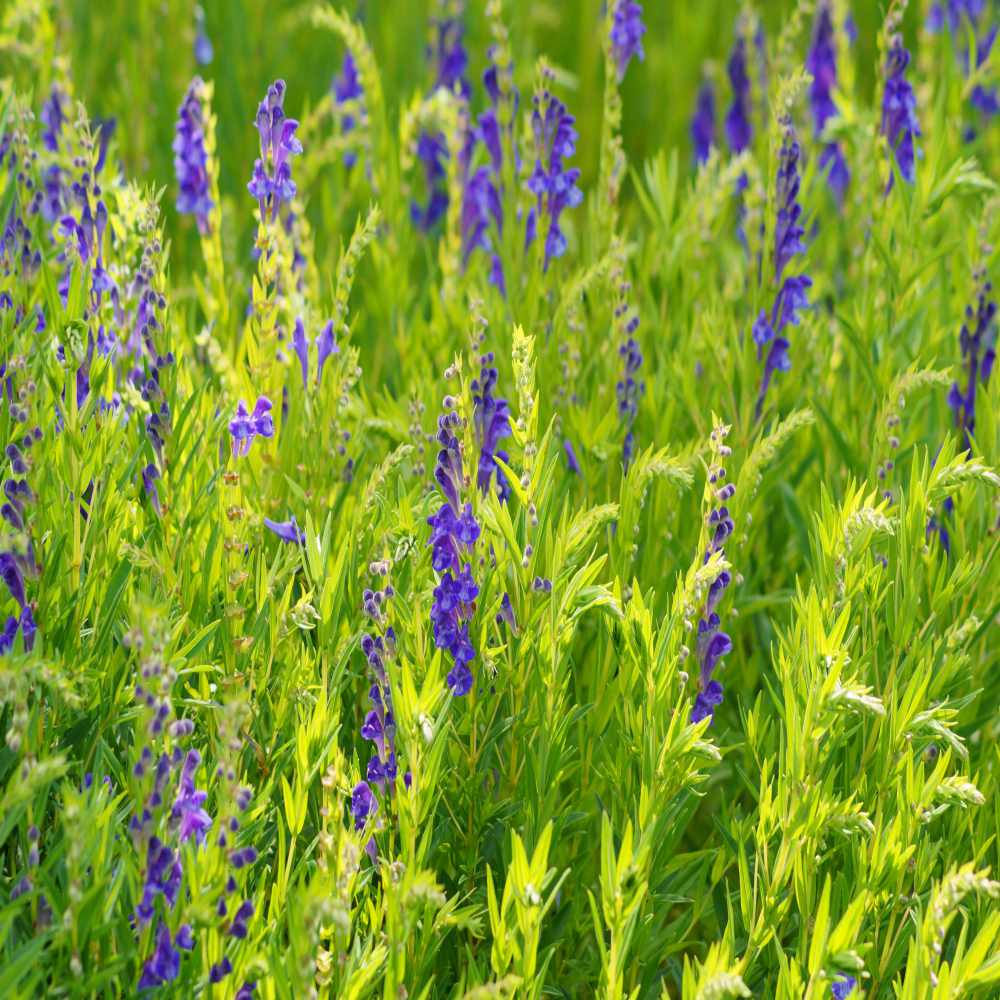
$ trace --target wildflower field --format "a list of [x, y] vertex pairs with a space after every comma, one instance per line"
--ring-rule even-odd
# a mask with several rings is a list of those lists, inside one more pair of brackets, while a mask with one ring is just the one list
[[0, 997], [381, 998], [385, 1000], [1000, 997], [1000, 379], [995, 368], [1000, 222], [1000, 4], [994, 0], [644, 0], [56, 0], [0, 0]]

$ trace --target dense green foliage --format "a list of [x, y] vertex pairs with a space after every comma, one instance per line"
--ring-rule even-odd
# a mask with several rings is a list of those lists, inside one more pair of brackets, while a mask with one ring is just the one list
[[[194, 935], [175, 975], [146, 995], [231, 997], [248, 982], [262, 998], [823, 997], [852, 975], [855, 997], [995, 997], [1000, 987], [1000, 658], [1000, 377], [975, 379], [975, 431], [957, 428], [948, 387], [967, 378], [959, 331], [998, 269], [1000, 133], [995, 119], [967, 135], [972, 85], [995, 80], [995, 53], [968, 77], [959, 54], [976, 40], [923, 28], [931, 4], [912, 3], [902, 22], [921, 127], [914, 183], [900, 177], [881, 124], [886, 55], [901, 5], [856, 4], [857, 41], [848, 45], [841, 0], [831, 3], [839, 29], [837, 116], [827, 124], [853, 175], [841, 205], [820, 170], [804, 68], [816, 3], [765, 3], [766, 75], [753, 77], [753, 143], [694, 166], [688, 127], [706, 58], [722, 120], [730, 98], [724, 70], [741, 6], [724, 0], [646, 5], [645, 57], [616, 80], [601, 0], [471, 2], [464, 14], [471, 97], [434, 88], [423, 44], [445, 3], [368, 0], [361, 12], [300, 0], [205, 2], [213, 61], [197, 67], [191, 0], [1, 0], [0, 133], [11, 141], [0, 177], [0, 226], [21, 217], [36, 264], [0, 252], [1, 442], [6, 449], [38, 425], [41, 438], [4, 459], [3, 480], [27, 482], [22, 528], [3, 522], [1, 551], [19, 560], [36, 629], [0, 657], [0, 997], [135, 995], [161, 927]], [[479, 593], [469, 607], [473, 690], [455, 698], [430, 623], [438, 583], [427, 521], [443, 504], [434, 476], [438, 414], [453, 408], [478, 539], [469, 556]], [[520, 94], [504, 144], [503, 231], [493, 232], [508, 294], [489, 281], [489, 254], [463, 251], [461, 131], [489, 104], [481, 82], [489, 48]], [[789, 371], [777, 371], [756, 414], [763, 367], [750, 331], [780, 285], [772, 257], [788, 122], [798, 127], [810, 307], [790, 330]], [[544, 267], [540, 242], [523, 241], [535, 155], [531, 97], [547, 87], [577, 116], [581, 203], [561, 215], [568, 248]], [[386, 659], [400, 777], [361, 830], [352, 819], [352, 790], [364, 779], [373, 744], [362, 736], [373, 678], [361, 642], [392, 627], [396, 649]], [[291, 161], [297, 197], [271, 222], [246, 190], [258, 148], [254, 109], [277, 76], [304, 150]], [[95, 169], [105, 117], [116, 120], [100, 182], [108, 223], [97, 258], [80, 256], [60, 216], [29, 208], [53, 166], [72, 179]], [[173, 142], [177, 110], [193, 76], [202, 75], [211, 209], [204, 231], [177, 210]], [[511, 496], [476, 489], [480, 354], [492, 350], [512, 419], [501, 464]], [[697, 626], [720, 574], [729, 573], [717, 610], [733, 646], [716, 670], [726, 695], [712, 717], [691, 722], [699, 682]], [[177, 768], [161, 788], [142, 752], [200, 751], [208, 837], [178, 834], [186, 788]], [[416, 136], [443, 136], [449, 211], [429, 234], [411, 224], [410, 202], [427, 196]], [[151, 876], [150, 831], [178, 852], [179, 892], [152, 894], [152, 919], [138, 917]], [[272, 399], [275, 431], [236, 457], [228, 424], [262, 395]], [[643, 386], [633, 424], [620, 408], [621, 350], [635, 315]], [[311, 343], [331, 319], [339, 350], [305, 381], [291, 343], [298, 318]], [[56, 150], [43, 143], [41, 110], [54, 85], [70, 97]], [[345, 112], [330, 92], [349, 47], [363, 93]], [[724, 463], [734, 530], [724, 549], [711, 546]], [[285, 542], [263, 524], [294, 516], [305, 543]], [[121, 294], [114, 301], [93, 291], [101, 267]], [[137, 685], [167, 707], [161, 732]], [[0, 623], [22, 603], [0, 583]], [[372, 617], [364, 593], [392, 586]], [[126, 347], [94, 351], [100, 329]], [[162, 791], [140, 833], [129, 826]]]

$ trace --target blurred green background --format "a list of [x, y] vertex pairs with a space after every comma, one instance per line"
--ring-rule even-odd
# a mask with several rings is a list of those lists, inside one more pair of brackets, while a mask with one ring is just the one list
[[[202, 5], [215, 56], [210, 64], [198, 67], [194, 55], [196, 3], [185, 0], [55, 0], [56, 51], [67, 55], [76, 93], [93, 115], [118, 119], [117, 140], [129, 174], [169, 187], [174, 183], [171, 146], [177, 105], [195, 73], [214, 81], [223, 194], [243, 193], [258, 144], [253, 119], [257, 103], [274, 77], [288, 81], [288, 112], [297, 116], [323, 96], [339, 68], [343, 50], [339, 39], [308, 24], [314, 0], [206, 0]], [[641, 164], [660, 149], [678, 148], [690, 159], [689, 123], [703, 62], [713, 59], [722, 73], [741, 5], [734, 0], [662, 1], [644, 3], [646, 60], [624, 83], [624, 142], [631, 164]], [[602, 0], [572, 0], [564, 3], [506, 0], [503, 11], [511, 32], [521, 93], [530, 93], [535, 61], [543, 53], [561, 73], [565, 96], [581, 131], [578, 159], [585, 191], [592, 185], [597, 169], [602, 82], [600, 29]], [[360, 18], [374, 49], [393, 122], [412, 95], [426, 91], [431, 81], [425, 53], [430, 24], [439, 4], [414, 0], [363, 0], [358, 4], [336, 5]], [[868, 2], [853, 5], [858, 28], [857, 53], [860, 87], [866, 95], [875, 84], [877, 33], [886, 5]], [[485, 101], [480, 83], [490, 41], [483, 0], [473, 0], [465, 11], [474, 111]], [[793, 4], [769, 1], [758, 5], [773, 44]], [[51, 81], [20, 75], [19, 84], [45, 91]], [[918, 2], [908, 11], [908, 31], [916, 29], [921, 13]], [[725, 89], [718, 97], [722, 109], [730, 96]]]

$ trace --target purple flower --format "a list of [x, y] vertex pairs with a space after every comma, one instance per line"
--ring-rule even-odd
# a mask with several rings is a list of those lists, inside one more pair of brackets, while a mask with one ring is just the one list
[[12, 650], [18, 631], [18, 619], [13, 616], [9, 616], [3, 629], [0, 633], [0, 655], [4, 655]]
[[351, 799], [351, 813], [354, 820], [356, 830], [363, 830], [368, 820], [378, 812], [378, 802], [366, 781], [360, 781], [353, 787]]
[[20, 618], [20, 624], [24, 648], [26, 652], [31, 652], [33, 648], [37, 629], [34, 619], [32, 609], [30, 605], [25, 605], [22, 610]]
[[304, 544], [306, 540], [305, 534], [299, 528], [293, 514], [288, 521], [278, 522], [265, 517], [263, 520], [264, 525], [285, 542], [297, 544]]
[[416, 227], [425, 232], [429, 232], [444, 215], [448, 205], [448, 195], [444, 182], [446, 172], [444, 164], [448, 158], [447, 147], [443, 133], [432, 134], [422, 131], [417, 142], [417, 157], [423, 164], [427, 187], [429, 191], [427, 205], [423, 206], [417, 201], [412, 202], [410, 207], [411, 219]]
[[466, 263], [474, 249], [481, 248], [489, 252], [491, 248], [489, 228], [491, 222], [500, 230], [502, 224], [501, 205], [499, 193], [490, 168], [482, 166], [472, 173], [466, 183], [463, 194], [462, 225], [463, 259]]
[[[723, 631], [717, 609], [732, 579], [730, 572], [722, 571], [709, 587], [697, 631], [696, 656], [699, 666], [699, 688], [690, 720], [695, 723], [714, 714], [714, 710], [723, 701], [723, 686], [712, 676], [720, 662], [734, 647], [729, 635]], [[712, 465], [709, 470], [709, 485], [714, 487], [714, 495], [718, 506], [713, 507], [708, 517], [709, 539], [704, 555], [704, 563], [708, 562], [714, 554], [724, 552], [724, 547], [734, 530], [734, 523], [724, 502], [735, 494], [735, 486], [725, 483], [726, 469], [720, 465]], [[721, 444], [725, 431], [717, 429], [712, 432], [717, 455], [728, 454], [728, 449]]]
[[[837, 83], [837, 64], [836, 41], [830, 0], [823, 0], [818, 10], [814, 25], [812, 42], [805, 64], [813, 78], [808, 95], [813, 114], [815, 137], [821, 138], [827, 122], [836, 115], [836, 108], [832, 95]], [[826, 143], [820, 157], [820, 169], [827, 174], [828, 183], [841, 203], [851, 178], [840, 144], [836, 143]]]
[[141, 900], [137, 908], [137, 916], [140, 923], [149, 923], [154, 913], [154, 904], [156, 896], [162, 894], [168, 905], [172, 907], [178, 898], [183, 873], [178, 853], [162, 842], [155, 835], [148, 840], [145, 879]]
[[165, 923], [161, 921], [156, 934], [154, 952], [144, 964], [138, 987], [140, 991], [151, 989], [176, 979], [180, 969], [180, 954], [172, 944], [170, 932]]
[[780, 154], [776, 191], [778, 210], [775, 231], [775, 244], [774, 263], [776, 280], [780, 283], [785, 268], [793, 257], [804, 252], [805, 246], [802, 240], [805, 231], [801, 223], [801, 206], [798, 201], [800, 183], [798, 170], [800, 157], [800, 148], [792, 129], [787, 128], [785, 134]]
[[212, 824], [212, 820], [203, 807], [208, 794], [195, 788], [194, 775], [201, 761], [201, 755], [194, 749], [188, 751], [183, 764], [178, 793], [171, 812], [171, 822], [177, 826], [179, 839], [182, 843], [194, 836], [198, 843], [204, 843], [207, 832]]
[[831, 984], [831, 996], [836, 1000], [845, 1000], [855, 989], [857, 982], [856, 978], [847, 974], [842, 973], [837, 975]]
[[698, 91], [695, 112], [691, 125], [691, 132], [695, 161], [699, 165], [707, 161], [715, 141], [716, 122], [715, 99], [714, 88], [710, 79], [706, 75], [703, 79]]
[[690, 721], [696, 723], [713, 715], [716, 707], [723, 702], [723, 688], [719, 682], [713, 680], [708, 683], [705, 689], [697, 694]]
[[301, 317], [297, 317], [295, 322], [292, 340], [292, 347], [299, 359], [304, 389], [308, 389], [309, 349], [309, 344], [305, 334], [304, 326]]
[[232, 971], [232, 963], [228, 957], [225, 955], [221, 961], [212, 965], [209, 971], [209, 979], [211, 983], [216, 984], [220, 982], [228, 976]]
[[464, 26], [460, 18], [440, 18], [433, 21], [434, 37], [434, 45], [428, 49], [428, 57], [435, 69], [435, 88], [443, 87], [452, 92], [457, 89], [467, 99], [471, 90], [465, 75], [468, 64], [468, 57], [464, 43]]
[[563, 443], [567, 461], [567, 466], [570, 472], [576, 475], [581, 475], [582, 471], [573, 446], [569, 439], [565, 439]]
[[462, 510], [459, 505], [464, 478], [460, 448], [453, 431], [458, 425], [458, 415], [452, 412], [439, 417], [438, 443], [442, 446], [438, 456], [435, 477], [447, 501], [434, 516], [427, 518], [432, 531], [428, 544], [432, 545], [432, 566], [443, 575], [435, 590], [430, 614], [435, 645], [439, 648], [448, 650], [455, 665], [446, 677], [453, 695], [460, 696], [471, 690], [473, 679], [468, 665], [475, 657], [476, 653], [470, 639], [468, 623], [472, 616], [478, 589], [468, 562], [463, 563], [463, 554], [468, 553], [479, 536], [479, 528], [469, 503]]
[[779, 161], [776, 191], [778, 206], [775, 230], [774, 271], [778, 289], [770, 316], [762, 310], [753, 326], [752, 335], [758, 350], [758, 357], [764, 356], [765, 365], [756, 406], [756, 415], [760, 416], [767, 391], [775, 371], [789, 371], [790, 361], [788, 353], [790, 345], [784, 333], [788, 328], [799, 324], [801, 311], [809, 307], [808, 293], [813, 281], [806, 275], [784, 276], [784, 271], [794, 258], [804, 252], [804, 229], [801, 223], [801, 207], [798, 200], [800, 182], [798, 173], [800, 149], [791, 123], [787, 121]]
[[519, 633], [514, 613], [508, 593], [504, 593], [501, 603], [500, 609], [496, 616], [497, 624], [505, 624], [515, 636]]
[[179, 948], [189, 951], [193, 949], [195, 942], [192, 930], [189, 924], [182, 924], [175, 936], [175, 945]]
[[245, 900], [238, 909], [230, 925], [229, 934], [239, 939], [244, 939], [247, 937], [249, 920], [253, 917], [255, 910], [254, 906], [251, 900]]
[[158, 515], [162, 515], [162, 510], [155, 481], [160, 478], [160, 474], [155, 464], [151, 463], [146, 465], [142, 472], [142, 476], [143, 488], [155, 511]]
[[640, 61], [644, 60], [642, 37], [646, 30], [642, 20], [642, 6], [632, 0], [616, 0], [614, 8], [610, 36], [612, 53], [616, 66], [618, 81], [622, 81], [632, 58], [637, 56]]
[[199, 6], [195, 6], [195, 24], [196, 32], [194, 52], [196, 62], [200, 65], [207, 65], [211, 63], [214, 55], [212, 43], [207, 34], [203, 9]]
[[622, 278], [619, 283], [618, 298], [614, 313], [614, 317], [622, 338], [618, 348], [623, 367], [622, 375], [616, 384], [616, 398], [619, 419], [625, 430], [623, 442], [623, 468], [627, 471], [631, 463], [635, 447], [634, 424], [638, 414], [639, 402], [645, 391], [645, 383], [638, 376], [644, 358], [634, 334], [638, 327], [639, 315], [628, 307], [627, 295], [631, 285]]
[[984, 280], [978, 290], [976, 308], [967, 307], [963, 324], [960, 333], [960, 348], [966, 372], [963, 386], [957, 382], [953, 383], [948, 395], [948, 404], [953, 412], [956, 426], [962, 432], [965, 448], [972, 448], [971, 438], [975, 431], [975, 408], [978, 385], [988, 383], [995, 361], [997, 333], [997, 304], [992, 298], [992, 283]]
[[[913, 183], [915, 178], [915, 139], [921, 134], [917, 118], [916, 99], [913, 89], [906, 77], [906, 72], [910, 59], [910, 54], [903, 45], [901, 39], [897, 37], [894, 41], [887, 60], [882, 107], [881, 131], [888, 141], [900, 174], [907, 183]], [[891, 176], [888, 187], [893, 186]]]
[[260, 158], [255, 161], [251, 180], [248, 185], [249, 192], [258, 199], [261, 222], [265, 220], [268, 206], [271, 220], [276, 218], [280, 204], [291, 201], [297, 191], [291, 176], [290, 157], [302, 152], [301, 142], [294, 136], [299, 124], [296, 120], [286, 118], [283, 107], [285, 92], [284, 80], [277, 80], [269, 88], [265, 99], [259, 104], [256, 119], [260, 143]]
[[[987, 27], [981, 21], [987, 7], [985, 0], [947, 0], [944, 4], [935, 2], [930, 9], [926, 27], [930, 33], [943, 31], [946, 25], [953, 37], [956, 53], [964, 75], [968, 77], [970, 71], [968, 45], [969, 32], [976, 38], [975, 68], [979, 69], [988, 59], [996, 38], [999, 27], [995, 22]], [[983, 118], [991, 118], [1000, 113], [1000, 95], [996, 88], [976, 83], [969, 97], [970, 103]], [[966, 137], [971, 140], [976, 134], [976, 128], [970, 125], [966, 130]]]
[[727, 141], [733, 154], [737, 154], [748, 148], [754, 135], [751, 120], [751, 83], [747, 67], [746, 44], [743, 32], [739, 31], [727, 64], [727, 72], [732, 90], [732, 103], [726, 115], [724, 124]]
[[23, 572], [18, 557], [8, 552], [1, 552], [0, 557], [0, 578], [6, 583], [11, 595], [22, 609], [26, 606]]
[[331, 354], [339, 353], [339, 347], [335, 341], [333, 321], [331, 319], [323, 328], [315, 339], [317, 351], [317, 385], [321, 384], [324, 365]]
[[273, 438], [274, 427], [271, 415], [272, 403], [266, 396], [260, 396], [257, 401], [252, 414], [248, 411], [245, 403], [242, 399], [239, 401], [235, 417], [230, 421], [229, 429], [232, 440], [232, 449], [234, 457], [244, 457], [249, 453], [254, 437]]
[[536, 156], [535, 167], [527, 182], [527, 187], [536, 197], [536, 205], [528, 212], [526, 244], [532, 241], [536, 227], [542, 226], [542, 218], [549, 220], [545, 240], [543, 268], [547, 269], [551, 260], [564, 254], [568, 244], [560, 227], [560, 217], [565, 208], [580, 205], [583, 196], [577, 184], [581, 172], [575, 168], [566, 168], [563, 161], [574, 154], [578, 137], [573, 116], [568, 113], [565, 106], [546, 89], [534, 97], [531, 121], [535, 144]]
[[[337, 105], [358, 101], [363, 96], [363, 92], [352, 53], [348, 49], [344, 55], [340, 74], [334, 78], [332, 88], [335, 101]], [[356, 122], [353, 114], [344, 114], [341, 120], [342, 128], [345, 134], [350, 132], [355, 128]], [[352, 150], [344, 153], [345, 166], [352, 167], [358, 158]]]
[[[490, 65], [482, 77], [491, 105], [479, 117], [477, 126], [469, 131], [463, 156], [464, 184], [461, 221], [463, 254], [463, 264], [467, 265], [470, 255], [475, 248], [480, 247], [490, 255], [489, 281], [500, 290], [501, 294], [506, 295], [506, 282], [501, 261], [493, 246], [490, 230], [492, 224], [500, 236], [503, 227], [502, 206], [502, 169], [503, 145], [498, 111], [501, 97], [497, 65]], [[488, 156], [488, 164], [474, 169], [471, 165], [477, 144], [484, 146]], [[516, 168], [521, 164], [511, 125], [507, 125], [505, 134], [511, 148]], [[530, 212], [526, 221], [526, 246], [534, 239], [535, 213]], [[509, 99], [513, 104], [515, 116], [518, 105], [518, 95], [512, 84]]]
[[209, 214], [214, 205], [209, 192], [208, 164], [205, 143], [204, 120], [204, 83], [197, 76], [191, 83], [180, 106], [173, 145], [175, 174], [179, 188], [176, 203], [177, 211], [183, 214], [194, 214], [201, 235], [209, 233]]
[[235, 869], [239, 870], [253, 864], [257, 859], [258, 855], [257, 851], [254, 847], [250, 846], [240, 850], [236, 850], [230, 854], [230, 862]]
[[[423, 165], [428, 194], [425, 207], [414, 201], [411, 205], [411, 218], [415, 226], [425, 232], [430, 231], [444, 215], [448, 206], [448, 193], [444, 183], [446, 176], [445, 164], [448, 158], [446, 139], [442, 133], [432, 134], [422, 131], [417, 142], [417, 156]], [[468, 60], [463, 40], [464, 26], [459, 18], [441, 18], [433, 22], [434, 44], [428, 48], [428, 57], [435, 69], [435, 88], [442, 87], [451, 92], [456, 91], [466, 98], [470, 95], [470, 86], [465, 76]]]
[[58, 84], [53, 84], [48, 99], [43, 103], [40, 113], [40, 118], [44, 126], [41, 135], [44, 146], [51, 152], [57, 152], [59, 148], [59, 136], [64, 125], [67, 120], [66, 107], [69, 103], [67, 96]]
[[511, 435], [509, 406], [506, 399], [495, 396], [494, 391], [499, 373], [493, 365], [494, 355], [490, 352], [480, 357], [480, 376], [471, 383], [474, 403], [474, 424], [480, 452], [477, 477], [478, 488], [486, 494], [495, 473], [497, 484], [497, 491], [501, 501], [506, 501], [510, 493], [510, 486], [496, 461], [496, 455], [506, 462], [507, 455], [498, 448], [499, 441]]

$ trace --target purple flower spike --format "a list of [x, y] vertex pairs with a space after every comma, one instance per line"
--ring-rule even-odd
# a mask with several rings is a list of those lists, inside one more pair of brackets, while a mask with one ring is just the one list
[[[905, 181], [912, 184], [915, 179], [916, 138], [921, 134], [917, 114], [915, 92], [906, 77], [906, 71], [910, 61], [910, 54], [897, 37], [888, 55], [882, 106], [882, 119], [881, 130], [888, 142], [900, 174]], [[888, 187], [892, 186], [891, 176]]]
[[43, 124], [42, 139], [45, 148], [51, 152], [59, 152], [59, 136], [67, 119], [66, 108], [69, 102], [67, 96], [58, 84], [53, 84], [49, 97], [43, 104], [40, 113], [40, 118]]
[[997, 303], [992, 297], [993, 285], [984, 279], [979, 287], [975, 309], [967, 307], [964, 321], [960, 333], [960, 345], [965, 371], [964, 383], [954, 382], [950, 389], [947, 400], [954, 415], [956, 427], [962, 432], [964, 447], [971, 450], [976, 424], [976, 397], [980, 383], [984, 385], [988, 382], [995, 362], [997, 334]]
[[565, 167], [563, 161], [574, 154], [578, 137], [574, 118], [560, 101], [546, 90], [535, 98], [531, 121], [538, 155], [533, 172], [527, 182], [527, 187], [537, 198], [536, 204], [528, 214], [526, 243], [530, 243], [543, 218], [548, 220], [543, 267], [547, 269], [551, 260], [565, 253], [567, 242], [560, 226], [560, 216], [565, 209], [580, 205], [583, 195], [577, 185], [580, 175], [579, 169]]
[[642, 6], [632, 0], [617, 0], [614, 9], [610, 37], [613, 57], [615, 62], [618, 81], [621, 82], [633, 57], [637, 57], [640, 61], [644, 61], [644, 51], [642, 43], [642, 37], [646, 30], [642, 17]]
[[[332, 87], [335, 102], [339, 105], [349, 102], [357, 101], [364, 96], [357, 70], [357, 66], [351, 53], [348, 49], [344, 55], [340, 74], [334, 79]], [[353, 114], [344, 114], [341, 120], [342, 128], [345, 134], [351, 132], [357, 123]], [[344, 162], [347, 167], [352, 167], [357, 160], [357, 154], [349, 149], [344, 155]]]
[[775, 280], [779, 287], [770, 316], [762, 310], [753, 327], [752, 335], [758, 350], [758, 357], [764, 357], [765, 365], [756, 405], [756, 415], [760, 416], [767, 391], [775, 372], [789, 370], [791, 366], [788, 352], [790, 345], [785, 334], [789, 327], [799, 325], [801, 312], [809, 307], [808, 292], [812, 285], [811, 277], [803, 274], [784, 277], [785, 268], [806, 249], [803, 242], [804, 228], [801, 223], [801, 207], [798, 200], [800, 149], [791, 123], [787, 123], [780, 155], [776, 189], [778, 204], [777, 219], [775, 229], [774, 262]]
[[[432, 547], [432, 565], [442, 576], [434, 591], [430, 617], [436, 647], [449, 651], [455, 665], [446, 678], [454, 696], [466, 695], [474, 682], [468, 665], [476, 656], [469, 634], [469, 623], [479, 591], [468, 562], [463, 563], [463, 556], [471, 550], [481, 532], [469, 503], [460, 508], [460, 498], [464, 483], [461, 451], [454, 430], [458, 424], [458, 415], [452, 412], [439, 417], [438, 441], [441, 446], [434, 475], [446, 500], [437, 513], [427, 519], [432, 531], [428, 542]], [[499, 436], [493, 422], [501, 411], [493, 409], [490, 419], [483, 409], [484, 433]], [[491, 356], [486, 355], [483, 362], [488, 374]], [[482, 398], [482, 384], [477, 387]]]
[[[832, 10], [829, 0], [823, 0], [817, 12], [811, 47], [807, 56], [806, 66], [813, 78], [808, 94], [813, 115], [815, 137], [820, 138], [828, 121], [837, 114], [832, 94], [837, 84], [837, 52]], [[828, 182], [838, 201], [842, 202], [850, 180], [850, 173], [842, 149], [838, 143], [828, 143], [823, 148], [819, 161], [820, 169], [826, 174]]]
[[302, 145], [295, 135], [298, 125], [296, 120], [286, 118], [283, 106], [285, 91], [285, 81], [277, 80], [269, 89], [265, 98], [258, 107], [256, 122], [259, 135], [261, 156], [255, 162], [248, 190], [258, 201], [262, 223], [269, 209], [269, 216], [272, 221], [277, 217], [280, 204], [290, 202], [295, 195], [296, 188], [291, 176], [290, 158], [302, 152]]
[[138, 983], [138, 991], [149, 990], [176, 979], [180, 970], [180, 954], [173, 945], [169, 930], [162, 921], [158, 926], [153, 954], [144, 964], [142, 974]]
[[751, 83], [747, 67], [746, 44], [743, 33], [739, 32], [727, 65], [727, 71], [732, 90], [732, 102], [725, 119], [725, 130], [727, 141], [733, 154], [737, 154], [748, 148], [754, 135], [751, 120]]
[[205, 235], [209, 232], [209, 216], [214, 204], [209, 193], [208, 164], [205, 143], [203, 97], [205, 84], [197, 76], [191, 83], [180, 106], [173, 145], [175, 173], [178, 185], [176, 206], [179, 213], [195, 215], [200, 234]]
[[510, 486], [496, 461], [496, 457], [507, 460], [506, 454], [498, 448], [499, 441], [511, 435], [509, 406], [507, 400], [494, 394], [499, 372], [493, 365], [494, 355], [490, 352], [481, 356], [479, 377], [472, 382], [474, 406], [474, 421], [480, 452], [477, 477], [477, 484], [482, 492], [486, 494], [495, 473], [498, 495], [504, 503], [510, 495]]
[[207, 832], [212, 825], [212, 820], [203, 807], [208, 794], [195, 788], [194, 775], [201, 761], [200, 754], [195, 750], [190, 750], [186, 756], [182, 770], [179, 789], [171, 813], [171, 822], [177, 826], [179, 839], [182, 843], [194, 836], [199, 844], [204, 843]]
[[707, 161], [715, 141], [716, 124], [715, 95], [714, 88], [710, 79], [705, 77], [702, 82], [697, 95], [696, 108], [691, 127], [692, 142], [694, 150], [695, 162], [700, 165]]
[[804, 252], [805, 246], [802, 240], [805, 231], [801, 223], [801, 206], [798, 201], [800, 183], [798, 169], [800, 157], [800, 146], [790, 128], [786, 133], [781, 150], [777, 182], [778, 211], [775, 232], [775, 279], [780, 282], [785, 268], [793, 257]]

